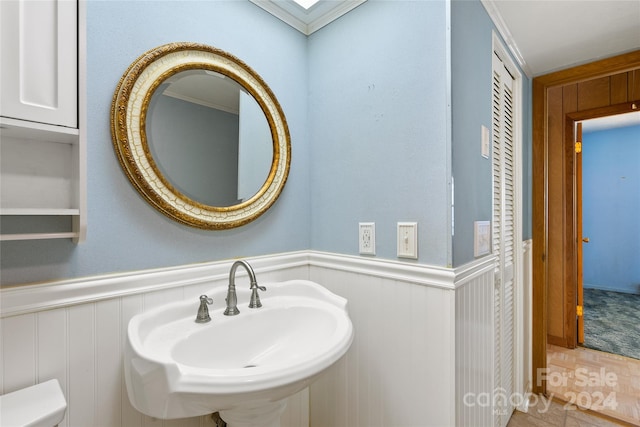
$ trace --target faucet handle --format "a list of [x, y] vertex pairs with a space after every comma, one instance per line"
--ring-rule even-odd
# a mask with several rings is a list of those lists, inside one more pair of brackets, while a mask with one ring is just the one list
[[208, 297], [207, 295], [202, 295], [198, 298], [200, 298], [200, 304], [195, 321], [197, 323], [205, 323], [211, 320], [208, 309], [207, 305], [213, 303], [213, 299]]
[[258, 308], [262, 307], [262, 305], [259, 297], [258, 290], [265, 291], [266, 291], [266, 287], [257, 285], [257, 282], [252, 282], [250, 290], [251, 289], [252, 293], [251, 294], [249, 308]]

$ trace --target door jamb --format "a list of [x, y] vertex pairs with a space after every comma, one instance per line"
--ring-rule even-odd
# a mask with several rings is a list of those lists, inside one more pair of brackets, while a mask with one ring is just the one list
[[[547, 109], [547, 90], [551, 88], [580, 82], [640, 68], [640, 51], [636, 51], [535, 78], [532, 83], [532, 188], [532, 274], [533, 278], [532, 299], [532, 392], [546, 394], [546, 380], [547, 312], [547, 282], [546, 259], [548, 243], [548, 212], [547, 189], [548, 183], [547, 168], [548, 144]], [[595, 111], [591, 110], [571, 114], [572, 118], [566, 117], [564, 119], [573, 123], [582, 114]], [[601, 107], [602, 116], [611, 115], [603, 113], [604, 109], [611, 111], [619, 106]], [[627, 108], [632, 111], [631, 102], [626, 102]], [[573, 134], [573, 127], [569, 126], [569, 133]]]

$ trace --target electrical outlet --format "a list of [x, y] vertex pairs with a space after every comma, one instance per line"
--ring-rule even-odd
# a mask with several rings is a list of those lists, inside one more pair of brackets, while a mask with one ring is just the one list
[[359, 253], [366, 255], [375, 255], [375, 223], [371, 222], [367, 223], [359, 223]]
[[474, 221], [474, 257], [478, 257], [480, 256], [489, 254], [491, 250], [491, 225], [490, 221]]
[[490, 154], [490, 133], [488, 128], [483, 125], [481, 127], [481, 156], [488, 159]]
[[418, 259], [417, 236], [417, 222], [399, 222], [397, 225], [397, 256], [403, 258]]

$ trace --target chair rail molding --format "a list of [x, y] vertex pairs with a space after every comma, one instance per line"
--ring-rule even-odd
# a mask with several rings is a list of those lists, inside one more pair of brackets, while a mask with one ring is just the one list
[[[202, 286], [223, 279], [227, 276], [230, 265], [234, 260], [230, 259], [213, 262], [94, 276], [70, 279], [40, 284], [11, 286], [0, 289], [0, 318], [36, 312], [166, 289], [196, 285]], [[442, 267], [383, 259], [372, 259], [346, 255], [313, 251], [299, 251], [254, 257], [247, 257], [258, 274], [283, 271], [294, 268], [302, 268], [314, 266], [396, 280], [414, 284], [453, 290], [482, 273], [486, 268], [492, 268], [496, 260], [492, 255], [454, 269]]]

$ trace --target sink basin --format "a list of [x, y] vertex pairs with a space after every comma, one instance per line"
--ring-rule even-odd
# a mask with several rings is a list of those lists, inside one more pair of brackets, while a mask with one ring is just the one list
[[229, 426], [278, 425], [280, 413], [284, 410], [286, 398], [308, 386], [314, 379], [343, 356], [350, 346], [353, 338], [353, 327], [347, 312], [347, 301], [314, 282], [302, 280], [266, 284], [267, 291], [261, 292], [262, 308], [252, 309], [247, 307], [250, 295], [249, 286], [237, 285], [239, 315], [224, 316], [226, 287], [207, 293], [215, 302], [208, 308], [212, 321], [203, 324], [194, 322], [199, 303], [197, 299], [165, 305], [133, 317], [128, 326], [125, 354], [125, 380], [130, 401], [137, 410], [152, 417], [167, 419], [198, 416], [218, 412]]

